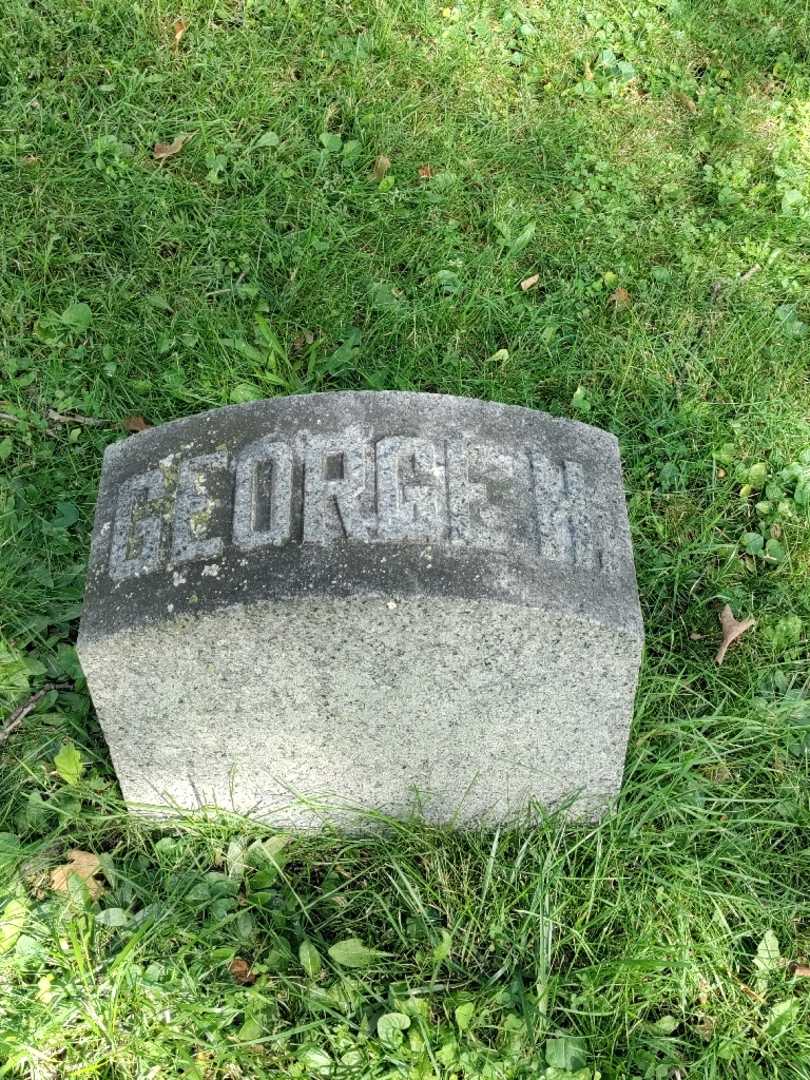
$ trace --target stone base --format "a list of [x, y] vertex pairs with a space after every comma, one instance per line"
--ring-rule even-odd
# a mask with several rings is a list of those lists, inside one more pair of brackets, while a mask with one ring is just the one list
[[[487, 601], [364, 600], [265, 603], [219, 609], [214, 613], [117, 634], [81, 654], [125, 798], [132, 804], [173, 804], [190, 809], [213, 805], [262, 817], [282, 826], [311, 826], [323, 820], [351, 820], [340, 806], [376, 809], [399, 817], [418, 810], [429, 820], [463, 824], [500, 822], [522, 812], [531, 799], [552, 807], [571, 799], [574, 816], [595, 816], [618, 792], [639, 659], [638, 638], [588, 621]], [[122, 673], [116, 684], [102, 677], [112, 666]]]

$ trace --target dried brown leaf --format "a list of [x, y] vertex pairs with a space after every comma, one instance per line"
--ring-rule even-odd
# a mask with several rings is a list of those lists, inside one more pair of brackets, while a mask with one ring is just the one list
[[373, 174], [375, 179], [379, 182], [385, 177], [391, 166], [391, 162], [389, 158], [384, 155], [379, 155], [375, 161], [373, 168]]
[[297, 335], [293, 341], [293, 350], [298, 353], [304, 350], [306, 346], [314, 344], [315, 338], [315, 334], [311, 331], [308, 330], [298, 335]]
[[74, 849], [67, 852], [68, 862], [53, 869], [50, 876], [50, 886], [52, 890], [65, 893], [69, 892], [69, 878], [73, 875], [77, 876], [85, 885], [92, 899], [97, 899], [103, 891], [104, 885], [95, 877], [101, 870], [101, 865], [98, 856], [90, 852]]
[[188, 29], [190, 24], [188, 20], [182, 17], [178, 17], [173, 23], [174, 37], [174, 48], [177, 49], [182, 38]]
[[736, 620], [729, 605], [725, 605], [719, 616], [723, 635], [721, 643], [714, 661], [720, 666], [723, 662], [728, 648], [736, 641], [749, 629], [755, 625], [755, 620], [751, 618], [740, 621]]
[[758, 1003], [762, 1003], [766, 1000], [763, 996], [752, 989], [741, 981], [739, 984], [740, 988], [746, 995], [749, 999]]
[[433, 174], [432, 168], [430, 164], [424, 164], [419, 167], [418, 173], [421, 179], [427, 180], [432, 178]]
[[684, 108], [691, 113], [695, 113], [697, 110], [697, 105], [693, 99], [688, 95], [682, 92], [676, 92], [674, 96], [675, 100]]
[[124, 417], [121, 423], [124, 430], [130, 433], [137, 433], [148, 429], [153, 426], [140, 415]]
[[627, 289], [620, 286], [610, 295], [610, 299], [617, 310], [624, 309], [630, 306], [631, 301], [631, 297]]
[[533, 288], [539, 281], [539, 274], [534, 274], [521, 281], [520, 284], [521, 289], [525, 292]]
[[795, 963], [793, 971], [793, 975], [796, 977], [810, 977], [810, 964], [800, 963]]
[[715, 766], [710, 766], [704, 769], [704, 775], [712, 782], [720, 784], [726, 783], [733, 779], [733, 774], [729, 768], [724, 764], [720, 764]]
[[153, 156], [156, 161], [163, 161], [178, 154], [192, 137], [192, 134], [181, 134], [177, 136], [169, 143], [156, 143], [153, 148]]
[[236, 982], [245, 985], [251, 985], [256, 982], [256, 977], [247, 961], [240, 957], [235, 957], [231, 962], [229, 966], [229, 971]]
[[698, 1023], [695, 1024], [695, 1029], [702, 1039], [708, 1042], [713, 1036], [717, 1022], [711, 1016], [703, 1016]]

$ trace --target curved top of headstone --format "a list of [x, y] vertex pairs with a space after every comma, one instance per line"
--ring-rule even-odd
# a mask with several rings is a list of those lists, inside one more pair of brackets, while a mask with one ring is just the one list
[[444, 395], [374, 391], [323, 393], [270, 399], [217, 409], [153, 428], [107, 447], [104, 458], [81, 631], [84, 641], [143, 624], [229, 605], [271, 600], [367, 597], [484, 599], [575, 614], [641, 637], [641, 625], [617, 441], [606, 431], [525, 408]]

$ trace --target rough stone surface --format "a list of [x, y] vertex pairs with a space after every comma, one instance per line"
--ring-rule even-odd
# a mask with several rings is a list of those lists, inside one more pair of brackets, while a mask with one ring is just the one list
[[621, 777], [641, 650], [642, 631], [616, 439], [604, 431], [523, 408], [428, 394], [352, 392], [283, 398], [224, 408], [155, 428], [110, 446], [105, 454], [78, 650], [126, 799], [134, 805], [222, 806], [267, 817], [278, 824], [309, 825], [348, 806], [402, 814], [417, 809], [435, 821], [508, 821], [534, 800], [549, 806], [570, 801], [572, 814], [596, 815], [616, 794]]

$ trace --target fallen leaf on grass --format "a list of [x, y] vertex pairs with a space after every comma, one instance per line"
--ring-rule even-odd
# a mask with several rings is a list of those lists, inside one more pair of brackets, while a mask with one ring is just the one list
[[695, 113], [697, 110], [697, 105], [693, 99], [686, 94], [681, 92], [679, 92], [674, 95], [675, 100], [684, 108], [691, 113]]
[[189, 21], [182, 16], [174, 21], [173, 25], [174, 35], [174, 48], [177, 49], [183, 36], [189, 28]]
[[103, 891], [104, 885], [95, 877], [101, 870], [101, 865], [98, 856], [92, 853], [76, 849], [68, 852], [68, 862], [53, 869], [50, 876], [50, 886], [56, 892], [69, 893], [69, 879], [72, 875], [76, 875], [86, 887], [92, 899], [96, 900]]
[[726, 783], [733, 779], [733, 775], [731, 771], [727, 766], [721, 764], [719, 765], [706, 767], [703, 771], [705, 776], [712, 782], [721, 784]]
[[305, 331], [304, 333], [297, 335], [293, 342], [293, 351], [300, 352], [307, 346], [313, 344], [315, 340], [315, 334], [311, 331]]
[[229, 966], [230, 973], [236, 982], [242, 985], [251, 985], [256, 982], [256, 977], [247, 961], [240, 957], [235, 957], [231, 962]]
[[431, 179], [433, 175], [432, 167], [428, 164], [420, 165], [418, 172], [421, 179]]
[[378, 181], [382, 181], [388, 172], [391, 166], [391, 162], [389, 158], [384, 155], [379, 155], [375, 161], [373, 168], [373, 172], [374, 178]]
[[520, 282], [520, 287], [524, 292], [529, 290], [537, 284], [539, 280], [539, 274], [534, 274]]
[[695, 1024], [695, 1029], [702, 1039], [707, 1042], [711, 1040], [714, 1034], [716, 1026], [716, 1022], [712, 1017], [704, 1016], [699, 1022]]
[[796, 977], [810, 977], [810, 964], [797, 963], [794, 967], [793, 974]]
[[175, 137], [173, 141], [169, 143], [156, 143], [153, 148], [153, 156], [156, 161], [163, 161], [178, 154], [192, 137], [193, 134], [181, 134]]
[[743, 993], [751, 1000], [758, 1003], [762, 1003], [766, 1000], [762, 995], [756, 992], [744, 983], [740, 983], [739, 986]]
[[624, 309], [630, 306], [631, 297], [627, 289], [620, 286], [610, 295], [610, 299], [617, 310]]
[[723, 662], [728, 648], [736, 641], [749, 629], [755, 625], [755, 620], [751, 618], [740, 621], [736, 620], [729, 605], [725, 605], [719, 616], [723, 633], [722, 640], [714, 661], [719, 667]]
[[137, 433], [148, 429], [153, 426], [142, 416], [138, 415], [124, 417], [121, 423], [124, 430], [130, 433]]

